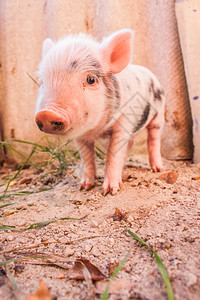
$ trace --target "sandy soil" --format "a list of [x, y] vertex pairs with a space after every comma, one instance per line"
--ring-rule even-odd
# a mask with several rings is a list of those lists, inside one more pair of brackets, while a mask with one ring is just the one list
[[[10, 300], [15, 298], [24, 299], [38, 290], [39, 279], [43, 280], [48, 288], [52, 299], [99, 299], [106, 287], [105, 283], [111, 275], [114, 269], [129, 251], [133, 240], [127, 231], [127, 227], [146, 241], [158, 253], [166, 267], [174, 290], [176, 300], [195, 300], [200, 299], [200, 236], [199, 232], [200, 210], [200, 165], [194, 165], [189, 162], [175, 162], [165, 161], [165, 170], [160, 174], [153, 173], [149, 170], [146, 156], [137, 156], [132, 159], [124, 169], [124, 182], [120, 192], [115, 196], [108, 195], [104, 198], [101, 193], [102, 177], [98, 178], [96, 187], [89, 191], [79, 191], [79, 172], [78, 165], [69, 165], [66, 174], [61, 177], [48, 174], [42, 178], [46, 170], [41, 170], [41, 174], [31, 169], [23, 170], [20, 175], [9, 188], [9, 193], [21, 190], [39, 190], [43, 188], [52, 188], [46, 191], [27, 195], [13, 196], [0, 202], [0, 206], [9, 202], [15, 204], [0, 209], [0, 223], [15, 226], [16, 231], [0, 231], [0, 250], [1, 260], [30, 255], [35, 257], [13, 262], [7, 265], [17, 284], [17, 293], [5, 274], [5, 268], [0, 268], [0, 299]], [[132, 245], [131, 254], [123, 269], [117, 275], [110, 290], [109, 299], [123, 299], [162, 300], [167, 299], [166, 289], [152, 253], [144, 246], [134, 240]], [[106, 278], [99, 281], [91, 281], [91, 275], [82, 262], [76, 263], [80, 280], [74, 279], [74, 263], [83, 258], [88, 260], [102, 272], [99, 279]], [[26, 230], [33, 223], [50, 220], [57, 220], [61, 218], [78, 218], [78, 220], [59, 220], [41, 228]], [[98, 175], [103, 176], [104, 163], [98, 162]], [[2, 193], [6, 186], [0, 186]], [[44, 256], [36, 259], [36, 254]], [[49, 259], [44, 258], [45, 253]], [[11, 171], [5, 170], [6, 174]], [[172, 175], [167, 177], [166, 173]]]

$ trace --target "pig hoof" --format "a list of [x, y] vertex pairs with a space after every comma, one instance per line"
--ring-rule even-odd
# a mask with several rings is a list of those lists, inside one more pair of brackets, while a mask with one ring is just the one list
[[110, 190], [111, 195], [114, 195], [118, 192], [119, 188], [117, 187], [112, 187]]
[[106, 196], [109, 192], [109, 187], [105, 188], [103, 190], [103, 196]]
[[111, 195], [116, 195], [119, 189], [119, 187], [114, 187], [110, 188], [109, 186], [105, 188], [103, 188], [103, 196], [106, 196], [110, 191]]
[[87, 183], [83, 182], [82, 184], [81, 182], [80, 190], [86, 189], [84, 190], [88, 191], [94, 187], [94, 183]]
[[163, 165], [162, 164], [158, 165], [160, 164], [156, 165], [157, 164], [151, 166], [153, 172], [161, 172], [163, 169]]

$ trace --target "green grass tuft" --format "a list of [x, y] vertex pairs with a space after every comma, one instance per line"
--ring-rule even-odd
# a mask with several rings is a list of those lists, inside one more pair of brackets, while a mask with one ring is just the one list
[[128, 233], [138, 241], [142, 244], [144, 245], [153, 253], [157, 263], [159, 271], [162, 277], [167, 289], [168, 299], [169, 300], [174, 300], [174, 297], [172, 288], [170, 280], [168, 276], [167, 270], [166, 269], [162, 261], [155, 251], [142, 239], [134, 233], [132, 231], [128, 230]]

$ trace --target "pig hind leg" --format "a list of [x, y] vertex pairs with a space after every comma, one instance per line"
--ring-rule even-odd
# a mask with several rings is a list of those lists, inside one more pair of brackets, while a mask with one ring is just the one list
[[161, 117], [158, 115], [151, 120], [147, 127], [148, 133], [148, 146], [149, 160], [151, 167], [154, 172], [161, 171], [163, 168], [162, 160], [160, 150], [160, 140], [162, 125]]

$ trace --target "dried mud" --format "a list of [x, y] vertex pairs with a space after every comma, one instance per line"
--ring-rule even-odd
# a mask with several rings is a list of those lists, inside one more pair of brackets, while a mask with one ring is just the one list
[[[44, 281], [50, 292], [52, 299], [99, 299], [106, 287], [105, 282], [111, 275], [113, 270], [129, 251], [132, 239], [126, 230], [128, 228], [142, 238], [158, 253], [166, 267], [171, 281], [176, 300], [196, 300], [200, 298], [200, 243], [199, 239], [200, 205], [200, 166], [185, 162], [179, 162], [165, 161], [165, 169], [161, 174], [153, 173], [149, 170], [146, 156], [138, 156], [132, 159], [125, 168], [123, 174], [124, 182], [120, 191], [116, 196], [102, 196], [101, 189], [103, 178], [104, 163], [98, 161], [98, 178], [96, 187], [89, 191], [79, 191], [79, 165], [69, 165], [65, 175], [59, 178], [50, 174], [44, 178], [30, 170], [23, 170], [20, 175], [9, 188], [9, 193], [20, 190], [38, 190], [42, 188], [52, 188], [46, 191], [28, 195], [14, 196], [4, 200], [0, 204], [11, 203], [15, 204], [0, 209], [0, 223], [16, 227], [17, 231], [0, 231], [0, 250], [1, 260], [28, 255], [52, 255], [53, 261], [36, 258], [20, 260], [10, 263], [8, 267], [17, 284], [18, 289], [16, 293], [3, 268], [0, 268], [0, 300], [24, 299], [38, 290], [39, 278]], [[114, 280], [110, 290], [109, 299], [124, 299], [163, 300], [167, 299], [166, 289], [154, 258], [149, 250], [134, 239], [130, 257], [123, 268]], [[76, 260], [81, 258], [87, 259], [104, 274], [105, 280], [93, 281], [86, 276], [82, 279], [71, 279], [70, 269]], [[34, 223], [50, 220], [57, 220], [61, 218], [75, 218], [79, 220], [61, 220], [53, 222], [42, 228], [23, 230]], [[2, 193], [6, 186], [1, 186]]]

